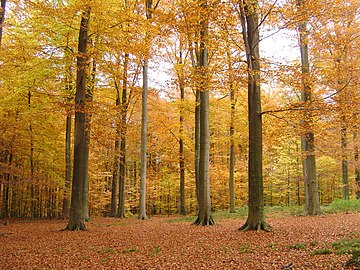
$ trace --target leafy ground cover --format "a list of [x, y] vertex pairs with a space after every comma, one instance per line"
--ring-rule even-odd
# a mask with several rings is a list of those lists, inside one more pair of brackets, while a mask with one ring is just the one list
[[200, 227], [191, 225], [191, 220], [174, 217], [153, 217], [149, 220], [139, 221], [134, 218], [119, 219], [111, 218], [96, 218], [87, 225], [88, 231], [77, 232], [61, 231], [67, 225], [65, 220], [41, 221], [12, 220], [5, 226], [5, 220], [1, 220], [0, 231], [0, 269], [7, 269], [253, 269], [359, 269], [357, 253], [360, 247], [360, 213], [335, 213], [315, 217], [297, 216], [272, 216], [267, 219], [274, 229], [270, 232], [241, 232], [237, 230], [244, 222], [244, 218], [217, 219], [217, 225], [209, 227]]

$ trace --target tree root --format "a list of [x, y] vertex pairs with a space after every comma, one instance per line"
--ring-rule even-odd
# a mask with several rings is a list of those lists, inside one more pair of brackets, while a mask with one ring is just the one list
[[270, 232], [272, 228], [268, 223], [264, 221], [260, 221], [255, 223], [251, 223], [247, 221], [244, 225], [239, 228], [240, 231], [244, 231], [255, 230], [258, 232], [262, 230], [268, 232]]
[[87, 230], [85, 224], [80, 224], [72, 225], [68, 224], [66, 228], [61, 231], [78, 231]]
[[209, 218], [201, 218], [198, 216], [196, 220], [192, 223], [193, 225], [204, 226], [208, 226], [215, 225], [215, 222], [211, 215]]

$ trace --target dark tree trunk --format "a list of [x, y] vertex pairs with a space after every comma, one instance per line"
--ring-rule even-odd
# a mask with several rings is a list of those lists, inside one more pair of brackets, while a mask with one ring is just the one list
[[5, 20], [6, 6], [6, 0], [1, 0], [1, 4], [0, 21], [0, 48], [1, 46], [3, 30], [3, 25]]
[[[305, 212], [310, 215], [316, 215], [320, 213], [320, 206], [318, 188], [318, 184], [316, 176], [315, 148], [314, 141], [314, 134], [312, 128], [313, 117], [310, 109], [305, 108], [304, 119], [303, 117], [302, 123], [305, 133], [301, 138], [301, 147], [305, 157], [302, 161], [304, 178], [305, 178]], [[308, 107], [312, 101], [312, 92], [309, 80], [310, 76], [308, 50], [308, 39], [307, 20], [305, 14], [306, 7], [305, 6], [305, 0], [298, 0], [298, 7], [303, 16], [302, 21], [299, 23], [300, 43], [302, 78], [303, 89], [301, 95], [302, 102]]]
[[208, 87], [209, 83], [208, 72], [208, 26], [209, 22], [207, 16], [208, 8], [206, 0], [199, 0], [201, 12], [204, 12], [204, 18], [200, 23], [200, 36], [199, 59], [198, 71], [199, 73], [200, 107], [200, 133], [199, 174], [199, 197], [198, 205], [199, 207], [198, 216], [194, 224], [206, 226], [215, 224], [211, 214], [210, 187], [209, 170], [210, 148], [210, 139], [209, 116], [209, 92]]
[[85, 98], [86, 99], [85, 104], [85, 136], [86, 140], [85, 147], [85, 174], [84, 185], [83, 208], [83, 213], [86, 221], [90, 221], [90, 216], [88, 200], [89, 196], [89, 186], [88, 167], [90, 148], [90, 138], [92, 111], [93, 93], [94, 93], [96, 77], [96, 62], [93, 57], [92, 62], [91, 75], [89, 83], [87, 83]]
[[[9, 173], [5, 173], [4, 178], [5, 176], [4, 194], [4, 198], [3, 217], [5, 218], [9, 218], [10, 216], [10, 208], [9, 210], [10, 202], [10, 182], [11, 174]], [[5, 160], [9, 165], [11, 165], [13, 156], [12, 154], [7, 154]]]
[[235, 213], [235, 199], [234, 176], [235, 165], [234, 132], [235, 110], [235, 94], [233, 74], [233, 70], [231, 60], [231, 55], [229, 50], [227, 50], [229, 80], [230, 96], [231, 108], [230, 131], [229, 129], [230, 135], [230, 141], [229, 164], [229, 185], [230, 209], [230, 213]]
[[85, 179], [87, 175], [87, 160], [88, 156], [86, 152], [87, 148], [86, 119], [86, 94], [87, 76], [86, 71], [88, 58], [87, 53], [88, 33], [90, 14], [90, 8], [88, 8], [86, 12], [84, 12], [81, 20], [78, 44], [77, 69], [75, 104], [75, 119], [74, 142], [74, 161], [71, 200], [71, 206], [69, 223], [66, 228], [68, 230], [86, 230], [85, 223], [84, 207]]
[[355, 178], [355, 187], [356, 187], [355, 191], [356, 199], [360, 199], [360, 175], [359, 156], [359, 152], [357, 140], [357, 132], [354, 132], [353, 137], [354, 143], [355, 145], [354, 150], [354, 154]]
[[66, 120], [66, 132], [65, 153], [65, 159], [66, 163], [65, 174], [65, 185], [64, 190], [63, 209], [63, 216], [66, 218], [70, 217], [69, 216], [69, 203], [70, 193], [71, 173], [71, 118], [72, 118], [70, 113], [68, 113]]
[[[180, 123], [180, 127], [179, 134], [180, 132], [179, 145], [179, 157], [180, 179], [180, 207], [179, 214], [182, 215], [186, 215], [185, 186], [185, 170], [184, 149], [184, 143], [183, 139], [184, 133], [184, 97], [185, 91], [184, 80], [182, 72], [181, 71], [178, 75], [179, 84], [180, 92], [180, 120], [179, 118]], [[182, 53], [180, 50], [179, 60], [179, 64], [182, 65]]]
[[[36, 195], [37, 195], [36, 188], [34, 184], [34, 172], [35, 168], [34, 157], [34, 147], [33, 128], [32, 119], [30, 118], [29, 126], [30, 138], [30, 151], [29, 155], [30, 171], [31, 184], [30, 182], [31, 188], [31, 214], [30, 212], [32, 220], [33, 219], [38, 217], [37, 206], [38, 199]], [[31, 110], [31, 91], [28, 91], [28, 106], [30, 112]]]
[[128, 83], [127, 76], [129, 54], [125, 52], [124, 59], [123, 82], [122, 92], [121, 107], [121, 130], [120, 134], [121, 142], [120, 147], [119, 182], [119, 197], [118, 218], [125, 218], [125, 188], [126, 166], [126, 144], [127, 122], [127, 112], [128, 108], [127, 91], [127, 87]]
[[343, 189], [342, 187], [343, 195], [343, 200], [349, 200], [349, 184], [348, 169], [347, 150], [347, 130], [345, 124], [345, 119], [343, 119], [342, 124], [343, 122], [343, 126], [341, 130], [341, 140], [342, 160], [342, 179]]
[[260, 85], [260, 66], [259, 43], [258, 4], [257, 0], [243, 0], [240, 5], [241, 15], [241, 20], [243, 31], [243, 35], [246, 51], [248, 71], [248, 112], [249, 134], [249, 150], [248, 173], [248, 216], [245, 224], [239, 230], [263, 230], [267, 231], [271, 229], [265, 220], [264, 213], [263, 183], [262, 166], [262, 119], [261, 108]]
[[[119, 158], [120, 150], [120, 137], [121, 139], [120, 124], [118, 119], [116, 116], [116, 132], [115, 147], [114, 151], [115, 155], [114, 157], [113, 174], [112, 182], [111, 187], [111, 206], [110, 215], [111, 217], [115, 217], [117, 213], [117, 193], [119, 178], [119, 164], [120, 156]], [[115, 85], [117, 93], [116, 98], [116, 107], [119, 108], [120, 104], [120, 95], [118, 87], [118, 85], [115, 80]]]

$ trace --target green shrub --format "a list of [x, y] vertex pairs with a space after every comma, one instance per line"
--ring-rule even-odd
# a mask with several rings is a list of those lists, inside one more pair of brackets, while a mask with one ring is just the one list
[[331, 254], [333, 253], [331, 249], [325, 248], [321, 249], [315, 250], [311, 252], [311, 255], [320, 255]]
[[348, 200], [336, 199], [330, 204], [321, 208], [323, 213], [328, 213], [347, 212], [356, 212], [360, 211], [360, 200]]
[[301, 250], [307, 249], [306, 245], [301, 243], [295, 243], [297, 244], [289, 245], [288, 244], [288, 248], [292, 249]]

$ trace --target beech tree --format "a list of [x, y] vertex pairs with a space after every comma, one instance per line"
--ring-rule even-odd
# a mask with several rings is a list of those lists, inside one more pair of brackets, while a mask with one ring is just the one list
[[208, 65], [209, 67], [208, 58], [208, 38], [209, 16], [209, 12], [207, 0], [199, 0], [199, 5], [200, 11], [203, 16], [200, 22], [200, 36], [198, 56], [198, 64], [197, 69], [199, 73], [198, 75], [200, 96], [199, 101], [199, 123], [200, 121], [199, 132], [200, 141], [199, 150], [199, 177], [198, 212], [198, 217], [194, 223], [197, 225], [214, 225], [215, 223], [211, 214], [210, 189], [209, 169], [210, 141], [209, 114], [209, 80]]
[[260, 40], [259, 31], [258, 4], [257, 0], [242, 0], [239, 4], [241, 24], [243, 33], [243, 37], [246, 51], [246, 58], [248, 70], [248, 112], [249, 134], [249, 149], [248, 172], [248, 194], [249, 198], [248, 205], [248, 216], [244, 225], [240, 227], [240, 230], [262, 230], [269, 231], [272, 227], [265, 221], [264, 212], [263, 186], [262, 163], [262, 116], [261, 107], [260, 84], [260, 61], [259, 44]]
[[304, 155], [302, 162], [304, 178], [305, 178], [305, 211], [310, 215], [316, 215], [320, 213], [320, 206], [318, 188], [318, 184], [316, 174], [314, 134], [312, 128], [312, 122], [313, 122], [311, 109], [312, 97], [312, 90], [311, 88], [308, 49], [308, 41], [309, 35], [307, 27], [307, 23], [306, 0], [298, 0], [298, 8], [301, 15], [301, 20], [298, 27], [299, 33], [299, 38], [301, 57], [302, 88], [301, 96], [301, 100], [304, 104], [305, 109], [302, 122], [304, 133], [301, 137], [301, 148]]
[[66, 230], [86, 230], [85, 223], [84, 206], [88, 201], [84, 201], [85, 197], [86, 180], [88, 167], [86, 166], [88, 163], [87, 142], [88, 136], [86, 119], [88, 114], [87, 109], [86, 87], [88, 82], [87, 70], [88, 64], [88, 56], [87, 47], [89, 39], [88, 34], [91, 8], [87, 6], [87, 10], [83, 12], [80, 25], [78, 44], [77, 69], [76, 76], [75, 112], [74, 148], [74, 159], [73, 174], [71, 198], [70, 218]]
[[[148, 218], [146, 212], [146, 177], [147, 157], [146, 153], [147, 137], [147, 108], [148, 86], [148, 70], [149, 52], [147, 51], [143, 59], [143, 81], [142, 104], [141, 137], [141, 146], [140, 179], [140, 205], [139, 210], [140, 208], [139, 219], [143, 220]], [[145, 0], [146, 12], [146, 19], [151, 21], [153, 12], [153, 5], [152, 0]], [[145, 41], [149, 43], [150, 42], [150, 38], [148, 33], [146, 33]], [[156, 8], [160, 1], [158, 1], [154, 8]]]
[[3, 29], [3, 25], [5, 20], [6, 6], [6, 0], [1, 0], [0, 15], [0, 47], [1, 45]]

